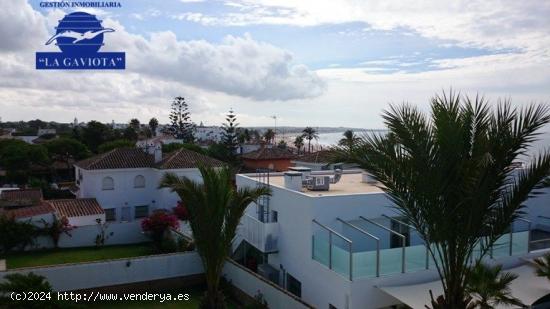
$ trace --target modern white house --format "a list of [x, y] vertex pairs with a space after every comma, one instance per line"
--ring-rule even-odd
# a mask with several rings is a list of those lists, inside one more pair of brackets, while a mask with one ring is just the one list
[[[261, 173], [237, 175], [236, 183], [239, 188], [247, 187], [270, 186], [273, 195], [249, 206], [242, 220], [238, 238], [234, 247], [234, 259], [241, 261], [250, 268], [257, 268], [257, 272], [318, 308], [360, 309], [369, 308], [423, 308], [429, 301], [428, 289], [432, 289], [437, 296], [441, 289], [436, 270], [424, 243], [411, 226], [401, 220], [389, 199], [368, 174], [358, 170], [312, 172], [310, 168], [296, 167], [285, 173]], [[548, 205], [550, 194], [527, 200], [527, 215], [513, 224], [510, 234], [502, 236], [494, 247], [486, 262], [501, 264], [507, 269], [520, 275], [513, 284], [513, 295], [530, 304], [550, 293], [550, 282], [536, 276], [526, 261], [543, 254], [550, 244], [550, 209]]]
[[179, 197], [167, 189], [159, 189], [158, 184], [165, 173], [170, 172], [182, 177], [184, 176], [196, 180], [201, 180], [199, 166], [207, 166], [218, 167], [224, 164], [220, 161], [186, 149], [180, 149], [167, 154], [162, 153], [161, 145], [157, 143], [148, 145], [142, 148], [118, 148], [82, 161], [75, 163], [76, 182], [78, 187], [76, 194], [77, 198], [95, 198], [105, 211], [107, 221], [131, 221], [145, 217], [152, 211], [158, 209], [170, 209], [176, 206]]

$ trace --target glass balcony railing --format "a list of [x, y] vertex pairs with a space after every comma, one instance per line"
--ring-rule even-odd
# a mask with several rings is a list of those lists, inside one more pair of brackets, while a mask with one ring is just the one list
[[[428, 249], [418, 236], [414, 236], [415, 231], [408, 231], [406, 236], [373, 220], [360, 217], [365, 222], [371, 225], [367, 228], [358, 224], [336, 219], [346, 227], [345, 232], [341, 233], [314, 220], [313, 221], [312, 250], [312, 258], [327, 267], [351, 280], [355, 278], [366, 278], [399, 273], [410, 272], [434, 268], [434, 261], [429, 253]], [[483, 257], [496, 259], [507, 256], [527, 254], [529, 251], [531, 224], [528, 220], [520, 219], [511, 228], [510, 233], [501, 236], [490, 250]], [[402, 239], [404, 245], [392, 248], [381, 249], [381, 239], [371, 232], [371, 226], [387, 232], [395, 236], [397, 240]], [[481, 245], [477, 244], [472, 255], [472, 263], [479, 258]], [[401, 224], [407, 224], [396, 219], [388, 218]], [[432, 244], [432, 249], [436, 249]]]

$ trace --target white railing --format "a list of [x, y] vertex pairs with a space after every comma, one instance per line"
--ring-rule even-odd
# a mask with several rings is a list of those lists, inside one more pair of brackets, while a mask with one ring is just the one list
[[242, 225], [240, 229], [242, 237], [249, 243], [255, 247], [259, 250], [265, 253], [270, 252], [274, 252], [278, 250], [277, 241], [278, 243], [279, 226], [277, 222], [265, 223], [260, 221], [253, 217], [249, 215], [244, 215], [241, 221]]

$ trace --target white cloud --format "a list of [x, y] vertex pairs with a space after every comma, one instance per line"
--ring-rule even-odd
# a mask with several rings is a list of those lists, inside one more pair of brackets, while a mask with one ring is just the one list
[[548, 44], [550, 28], [550, 1], [510, 1], [503, 3], [497, 0], [480, 0], [442, 1], [434, 0], [412, 1], [396, 1], [374, 0], [365, 1], [349, 0], [318, 1], [314, 0], [231, 0], [231, 5], [240, 9], [236, 12], [224, 13], [205, 17], [197, 22], [207, 19], [210, 24], [242, 25], [259, 24], [284, 24], [302, 26], [310, 26], [324, 24], [334, 24], [350, 22], [363, 22], [368, 24], [367, 30], [389, 30], [407, 28], [426, 37], [453, 41], [463, 45], [491, 48], [526, 48], [533, 49]]
[[[255, 41], [250, 36], [238, 37], [227, 36], [221, 44], [215, 44], [204, 41], [181, 41], [170, 31], [150, 34], [148, 38], [127, 32], [122, 25], [110, 17], [104, 18], [104, 25], [117, 31], [106, 36], [104, 51], [125, 51], [127, 58], [127, 70], [115, 72], [98, 72], [40, 71], [34, 69], [34, 52], [39, 51], [48, 51], [56, 48], [44, 45], [57, 20], [64, 15], [61, 10], [52, 10], [45, 16], [35, 11], [23, 0], [13, 0], [7, 9], [0, 12], [0, 109], [14, 117], [28, 118], [24, 112], [37, 108], [31, 117], [37, 117], [36, 111], [43, 109], [64, 109], [89, 115], [118, 118], [123, 110], [127, 116], [135, 111], [164, 113], [171, 97], [183, 95], [189, 98], [192, 110], [197, 113], [203, 113], [214, 105], [205, 103], [205, 94], [212, 92], [224, 93], [241, 98], [248, 97], [257, 101], [270, 100], [286, 100], [319, 96], [325, 89], [324, 81], [303, 65], [295, 64], [290, 53], [270, 44]], [[16, 30], [24, 35], [14, 36], [12, 32]]]

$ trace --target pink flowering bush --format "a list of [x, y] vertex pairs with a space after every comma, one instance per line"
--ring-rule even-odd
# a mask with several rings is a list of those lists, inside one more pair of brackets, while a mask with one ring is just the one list
[[165, 211], [155, 211], [148, 217], [142, 220], [141, 225], [143, 231], [149, 233], [150, 236], [154, 243], [157, 248], [160, 248], [162, 244], [163, 238], [170, 228], [175, 229], [179, 229], [179, 222], [177, 217], [173, 214], [169, 213]]

